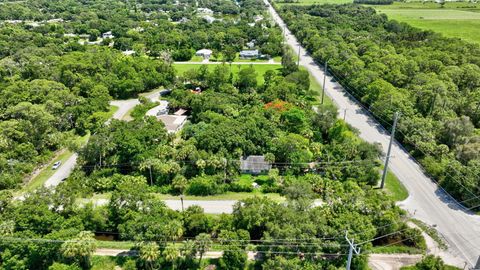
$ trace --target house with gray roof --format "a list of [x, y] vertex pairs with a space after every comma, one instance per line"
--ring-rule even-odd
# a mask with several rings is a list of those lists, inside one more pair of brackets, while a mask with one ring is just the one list
[[241, 59], [255, 59], [259, 57], [259, 51], [257, 50], [242, 50], [239, 55]]
[[240, 158], [240, 169], [242, 173], [253, 174], [259, 174], [266, 173], [270, 170], [272, 166], [269, 162], [265, 161], [265, 157], [262, 155], [250, 155], [250, 156], [244, 158], [244, 157]]

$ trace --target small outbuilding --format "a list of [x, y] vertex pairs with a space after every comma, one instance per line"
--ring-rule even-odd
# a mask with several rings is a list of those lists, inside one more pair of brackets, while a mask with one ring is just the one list
[[114, 37], [114, 36], [111, 31], [110, 31], [103, 33], [102, 36], [103, 39], [113, 39]]
[[259, 57], [259, 51], [257, 50], [242, 50], [239, 55], [241, 59], [255, 59]]
[[265, 157], [262, 155], [251, 155], [245, 158], [240, 158], [240, 169], [242, 173], [255, 174], [255, 175], [264, 173], [268, 172], [271, 168], [272, 167], [270, 163], [266, 161], [265, 162]]
[[206, 49], [201, 49], [196, 52], [196, 56], [200, 56], [204, 58], [205, 59], [209, 59], [212, 54], [212, 50]]

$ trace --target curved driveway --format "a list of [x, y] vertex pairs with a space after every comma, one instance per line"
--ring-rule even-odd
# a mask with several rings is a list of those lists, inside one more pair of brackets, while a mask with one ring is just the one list
[[[435, 224], [437, 229], [446, 239], [449, 245], [449, 253], [453, 256], [444, 256], [443, 258], [447, 263], [463, 267], [465, 261], [472, 267], [480, 255], [480, 216], [464, 210], [446, 194], [428, 177], [424, 174], [422, 169], [398, 142], [392, 146], [392, 157], [390, 163], [390, 169], [407, 188], [410, 195], [407, 199], [398, 204], [404, 209], [411, 213], [415, 213], [415, 217], [431, 225]], [[342, 113], [346, 108], [346, 122], [360, 131], [360, 137], [366, 141], [373, 143], [380, 142], [385, 153], [387, 148], [389, 139], [388, 134], [378, 122], [372, 117], [355, 101], [349, 95], [340, 84], [335, 81], [328, 75], [325, 86], [327, 95], [334, 101]], [[267, 0], [264, 0], [275, 22], [285, 31], [286, 41], [296, 52], [300, 49], [300, 64], [306, 68], [315, 78], [319, 84], [323, 83], [324, 72], [313, 60], [286, 27], [283, 21]]]

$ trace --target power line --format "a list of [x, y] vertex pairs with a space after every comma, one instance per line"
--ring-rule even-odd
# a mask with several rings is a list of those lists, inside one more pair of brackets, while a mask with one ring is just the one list
[[[365, 106], [348, 91], [345, 91], [349, 96], [355, 100], [357, 104], [365, 110], [376, 119], [391, 126], [393, 125], [389, 123], [390, 122], [377, 115], [372, 111]], [[445, 171], [445, 173], [449, 176], [456, 182], [462, 186], [462, 187], [476, 198], [480, 199], [480, 197], [476, 195], [466, 187], [453, 176]], [[460, 205], [463, 206], [462, 204], [449, 193], [430, 175], [430, 177], [437, 185], [439, 187], [455, 201]], [[416, 150], [420, 151], [424, 156], [429, 156], [418, 147], [414, 142], [407, 143], [414, 146]], [[335, 79], [339, 82], [343, 80], [339, 78], [331, 69], [330, 72]], [[358, 91], [353, 90], [347, 85], [341, 84], [346, 89], [355, 93]], [[407, 137], [401, 130], [397, 131], [405, 137]], [[423, 168], [419, 162], [414, 159], [418, 165], [419, 165]], [[399, 146], [406, 150], [400, 143]], [[347, 79], [344, 76], [343, 81]], [[458, 172], [454, 167], [453, 169]]]

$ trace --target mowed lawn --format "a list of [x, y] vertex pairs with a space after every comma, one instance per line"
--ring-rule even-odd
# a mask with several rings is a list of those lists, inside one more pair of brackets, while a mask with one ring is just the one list
[[[255, 68], [257, 75], [257, 79], [258, 83], [263, 84], [264, 80], [264, 74], [269, 70], [276, 70], [280, 71], [282, 65], [276, 64], [252, 64], [251, 66]], [[178, 74], [181, 75], [187, 71], [192, 69], [196, 69], [200, 68], [203, 64], [173, 64]], [[242, 65], [235, 64], [231, 64], [231, 70], [236, 77], [240, 70], [246, 68], [251, 67], [247, 64], [240, 64]], [[206, 64], [207, 68], [211, 71], [218, 65], [222, 64]]]
[[429, 3], [423, 4], [420, 2], [402, 3], [396, 2], [391, 5], [375, 6], [378, 12], [386, 14], [389, 18], [408, 23], [413, 26], [427, 30], [431, 30], [442, 34], [447, 37], [460, 38], [467, 41], [480, 44], [480, 9], [475, 5], [467, 3], [446, 3], [444, 8], [441, 8], [439, 4], [433, 3]]

